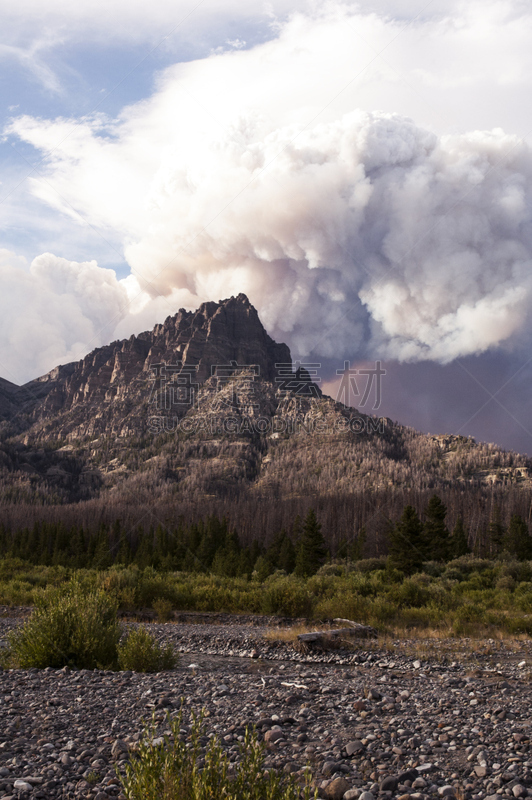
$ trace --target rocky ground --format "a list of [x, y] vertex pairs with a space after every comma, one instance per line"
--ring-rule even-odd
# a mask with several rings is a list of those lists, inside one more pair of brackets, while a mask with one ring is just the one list
[[[91, 798], [98, 800], [121, 797], [116, 771], [123, 768], [143, 731], [143, 722], [154, 714], [165, 732], [167, 712], [176, 713], [183, 701], [187, 726], [190, 711], [205, 709], [207, 733], [218, 735], [235, 761], [246, 725], [255, 724], [266, 745], [266, 766], [296, 773], [310, 763], [321, 797], [341, 800], [389, 798], [420, 800], [449, 796], [471, 800], [532, 797], [532, 754], [530, 750], [532, 645], [528, 641], [503, 644], [492, 641], [361, 642], [355, 652], [296, 653], [290, 644], [264, 638], [274, 619], [212, 615], [188, 615], [178, 622], [148, 625], [160, 640], [171, 641], [182, 654], [178, 669], [154, 675], [70, 670], [13, 670], [0, 672], [0, 798]], [[5, 617], [0, 620], [0, 637], [21, 620]]]

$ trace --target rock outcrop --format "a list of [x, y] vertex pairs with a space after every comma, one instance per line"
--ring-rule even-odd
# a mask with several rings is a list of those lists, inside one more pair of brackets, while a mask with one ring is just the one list
[[[219, 388], [245, 367], [252, 368], [254, 379], [274, 384], [291, 371], [291, 355], [287, 345], [276, 343], [266, 332], [255, 309], [244, 294], [216, 303], [206, 302], [195, 312], [181, 310], [150, 331], [95, 349], [79, 362], [63, 365], [19, 388], [6, 382], [5, 399], [0, 384], [0, 414], [8, 421], [17, 397], [24, 412], [17, 415], [15, 432], [31, 429], [31, 439], [47, 437], [53, 427], [56, 437], [90, 435], [95, 432], [119, 434], [132, 429], [131, 420], [137, 433], [147, 422], [150, 404], [160, 409], [171, 403], [173, 413], [183, 417], [191, 408], [201, 386], [209, 380]], [[297, 377], [309, 383], [309, 376], [298, 373]], [[320, 394], [316, 385], [312, 392]]]

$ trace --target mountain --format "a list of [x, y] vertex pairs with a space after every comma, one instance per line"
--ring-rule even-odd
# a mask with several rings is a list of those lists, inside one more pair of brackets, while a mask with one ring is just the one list
[[324, 395], [304, 367], [293, 368], [289, 348], [272, 340], [245, 294], [216, 303], [205, 303], [195, 312], [180, 311], [152, 330], [96, 349], [80, 361], [58, 367], [21, 387], [0, 380], [0, 505], [5, 518], [23, 506], [33, 519], [47, 508], [71, 508], [70, 514], [86, 514], [90, 522], [113, 507], [169, 507], [176, 515], [193, 506], [199, 514], [222, 506], [226, 509], [253, 508], [260, 502], [272, 520], [287, 503], [292, 509], [320, 503], [334, 517], [343, 502], [346, 507], [377, 502], [399, 508], [409, 499], [418, 504], [435, 491], [447, 497], [455, 515], [475, 506], [484, 516], [495, 500], [509, 512], [525, 506], [531, 484], [532, 462], [526, 457], [463, 436], [428, 436], [386, 419], [371, 418]]
[[[9, 429], [28, 430], [32, 441], [46, 441], [49, 437], [74, 439], [102, 434], [113, 435], [139, 435], [144, 431], [148, 415], [146, 405], [153, 396], [154, 384], [164, 382], [169, 392], [185, 383], [198, 388], [224, 368], [226, 372], [233, 365], [252, 365], [261, 381], [274, 381], [276, 374], [275, 363], [291, 365], [290, 351], [286, 345], [275, 343], [267, 334], [259, 319], [256, 311], [244, 294], [220, 303], [204, 303], [195, 313], [182, 310], [152, 330], [96, 349], [79, 362], [57, 367], [50, 372], [20, 388], [18, 395], [24, 406], [13, 422], [10, 406], [2, 415]], [[181, 416], [188, 411], [187, 403], [173, 403], [174, 410]]]

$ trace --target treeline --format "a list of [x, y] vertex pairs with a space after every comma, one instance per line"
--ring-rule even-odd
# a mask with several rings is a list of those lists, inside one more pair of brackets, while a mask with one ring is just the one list
[[140, 528], [148, 534], [151, 524], [155, 528], [160, 524], [174, 535], [180, 527], [190, 528], [201, 519], [211, 516], [227, 519], [229, 527], [237, 530], [241, 545], [250, 546], [255, 539], [267, 548], [282, 529], [290, 533], [297, 515], [304, 520], [310, 508], [314, 509], [321, 525], [328, 551], [335, 555], [343, 541], [351, 541], [364, 526], [366, 533], [365, 553], [367, 557], [378, 557], [387, 554], [390, 523], [399, 519], [405, 506], [412, 505], [421, 517], [433, 494], [437, 494], [446, 506], [448, 527], [452, 530], [460, 517], [466, 523], [471, 550], [482, 549], [492, 517], [498, 508], [506, 526], [514, 514], [521, 516], [532, 527], [532, 491], [518, 486], [502, 487], [474, 487], [457, 484], [442, 488], [436, 486], [426, 489], [387, 486], [362, 490], [355, 482], [349, 493], [339, 492], [333, 495], [294, 493], [280, 493], [245, 492], [237, 497], [204, 496], [200, 502], [170, 494], [161, 500], [140, 482], [130, 494], [114, 493], [108, 497], [61, 505], [36, 506], [32, 504], [0, 505], [0, 519], [7, 531], [16, 532], [44, 523], [65, 527], [69, 530], [82, 528], [86, 537], [96, 535], [103, 526], [110, 530], [118, 519], [128, 538]]
[[390, 529], [388, 552], [391, 564], [408, 575], [420, 570], [423, 564], [429, 561], [446, 562], [469, 553], [474, 549], [475, 555], [484, 558], [497, 559], [505, 553], [510, 557], [519, 560], [527, 560], [532, 558], [532, 538], [525, 520], [517, 513], [511, 516], [508, 526], [504, 525], [499, 507], [495, 506], [489, 523], [478, 537], [473, 540], [473, 549], [470, 545], [470, 537], [461, 517], [458, 518], [451, 532], [446, 525], [447, 510], [441, 499], [435, 494], [430, 500], [421, 519], [413, 505], [406, 505], [400, 519]]
[[[315, 574], [327, 560], [357, 561], [375, 555], [375, 541], [371, 542], [366, 525], [359, 526], [351, 536], [338, 537], [325, 530], [318, 514], [311, 507], [304, 516], [297, 514], [289, 525], [282, 528], [265, 544], [257, 537], [248, 542], [226, 516], [211, 515], [197, 522], [187, 523], [182, 517], [176, 524], [129, 527], [118, 519], [111, 523], [102, 522], [96, 531], [77, 525], [68, 526], [64, 522], [37, 521], [32, 525], [17, 530], [0, 523], [0, 558], [15, 558], [37, 565], [56, 565], [79, 569], [106, 569], [115, 564], [179, 571], [217, 574], [229, 577], [250, 576], [254, 573], [262, 580], [277, 570], [304, 577]], [[506, 524], [498, 506], [494, 506], [489, 520], [483, 529], [472, 534], [468, 521], [458, 517], [451, 529], [447, 524], [447, 508], [439, 496], [433, 494], [420, 515], [409, 503], [395, 520], [381, 516], [380, 555], [389, 555], [391, 564], [407, 574], [418, 571], [426, 561], [446, 562], [471, 552], [482, 558], [496, 558], [505, 553], [518, 560], [532, 559], [532, 540], [526, 520], [520, 514], [512, 514]]]

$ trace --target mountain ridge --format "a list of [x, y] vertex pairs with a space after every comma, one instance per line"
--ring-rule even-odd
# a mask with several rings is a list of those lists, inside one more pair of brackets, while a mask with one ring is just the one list
[[270, 503], [318, 502], [334, 508], [335, 498], [342, 496], [348, 504], [377, 494], [393, 505], [401, 497], [419, 497], [428, 492], [452, 493], [456, 510], [469, 503], [492, 503], [495, 495], [521, 513], [532, 484], [532, 460], [459, 435], [428, 436], [388, 419], [366, 415], [323, 394], [305, 369], [293, 367], [289, 347], [275, 342], [267, 333], [249, 299], [242, 294], [217, 303], [206, 303], [194, 312], [181, 310], [149, 331], [97, 348], [80, 361], [60, 366], [21, 387], [0, 380], [0, 506], [5, 508], [18, 504], [39, 513], [38, 508], [90, 501], [104, 504], [195, 505], [203, 510], [218, 502], [255, 503], [259, 497]]

